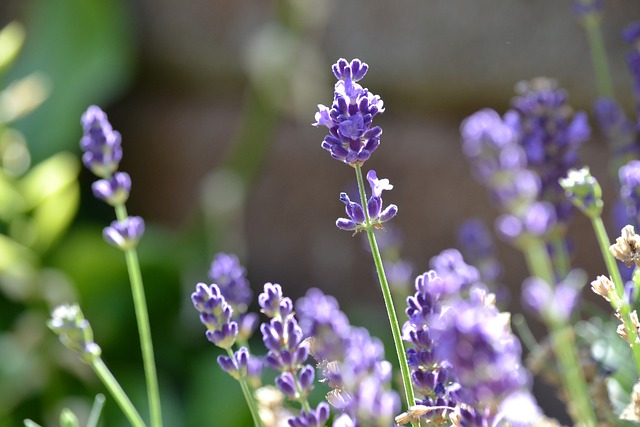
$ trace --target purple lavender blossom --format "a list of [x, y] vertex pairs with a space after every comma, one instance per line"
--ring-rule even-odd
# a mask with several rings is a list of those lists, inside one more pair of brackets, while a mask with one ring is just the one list
[[325, 402], [320, 402], [316, 408], [308, 411], [301, 411], [301, 415], [292, 419], [289, 419], [288, 422], [291, 427], [324, 427], [329, 419], [330, 411], [329, 405]]
[[452, 365], [451, 371], [463, 389], [456, 394], [460, 400], [481, 410], [489, 410], [494, 415], [502, 400], [510, 394], [528, 385], [529, 379], [522, 365], [520, 343], [511, 332], [509, 324], [510, 315], [500, 313], [483, 290], [476, 288], [471, 292], [469, 300], [452, 301], [451, 307], [444, 308], [439, 316], [434, 318], [431, 325], [434, 341], [438, 343], [435, 349], [436, 358], [446, 361]]
[[517, 246], [526, 244], [529, 237], [546, 238], [557, 224], [556, 213], [553, 205], [548, 202], [536, 202], [530, 206], [529, 210], [520, 215], [504, 214], [500, 216], [496, 219], [496, 229], [500, 237], [509, 242]]
[[246, 276], [246, 270], [240, 263], [236, 255], [221, 252], [215, 255], [210, 268], [208, 275], [211, 280], [216, 283], [227, 301], [234, 309], [237, 314], [246, 312], [248, 306], [252, 300], [253, 294]]
[[232, 355], [234, 357], [222, 356], [218, 356], [217, 361], [220, 367], [226, 372], [231, 375], [234, 379], [238, 380], [246, 376], [248, 371], [249, 363], [251, 356], [247, 348], [246, 347], [242, 347]]
[[305, 333], [311, 337], [312, 355], [316, 358], [326, 382], [333, 389], [327, 396], [329, 403], [344, 414], [334, 421], [334, 426], [355, 426], [362, 425], [386, 427], [395, 425], [393, 421], [400, 404], [399, 397], [389, 386], [391, 375], [391, 365], [384, 358], [384, 349], [380, 342], [369, 335], [366, 329], [350, 327], [345, 315], [340, 311], [336, 301], [316, 289], [310, 289], [305, 296], [298, 301], [297, 307]]
[[384, 112], [383, 102], [380, 97], [371, 93], [356, 82], [364, 77], [368, 69], [368, 65], [358, 59], [354, 59], [349, 63], [344, 59], [340, 59], [331, 67], [338, 81], [335, 85], [334, 94], [334, 100], [331, 109], [323, 105], [318, 105], [319, 110], [316, 114], [314, 126], [326, 126], [329, 130], [329, 135], [325, 137], [321, 145], [323, 149], [329, 151], [332, 157], [350, 165], [363, 164], [379, 146], [382, 130], [379, 126], [371, 127], [373, 117], [379, 113]]
[[538, 175], [527, 169], [527, 159], [525, 151], [519, 144], [520, 135], [517, 127], [511, 123], [518, 121], [513, 112], [507, 117], [501, 118], [497, 112], [489, 109], [484, 109], [466, 118], [461, 125], [460, 129], [463, 142], [463, 152], [469, 161], [475, 178], [489, 189], [491, 196], [504, 212], [519, 212], [524, 210], [539, 197], [540, 181]]
[[576, 167], [579, 160], [577, 150], [590, 136], [591, 131], [586, 113], [582, 111], [574, 113], [569, 105], [566, 92], [558, 87], [554, 80], [540, 78], [525, 82], [520, 82], [517, 87], [518, 96], [512, 99], [512, 105], [518, 115], [522, 146], [526, 152], [528, 167], [535, 171], [541, 178], [541, 199], [551, 202], [555, 207], [557, 220], [562, 223], [568, 220], [573, 207], [571, 203], [564, 197], [564, 193], [559, 185], [558, 180], [566, 175], [569, 169]]
[[265, 362], [271, 368], [282, 373], [276, 379], [276, 386], [286, 395], [296, 400], [305, 399], [313, 387], [314, 371], [310, 365], [303, 365], [309, 354], [309, 345], [304, 339], [303, 333], [294, 315], [292, 302], [288, 297], [284, 297], [280, 284], [265, 283], [263, 292], [259, 296], [259, 304], [264, 312], [271, 320], [262, 324], [260, 329], [262, 333], [263, 341], [268, 351]]
[[480, 274], [482, 281], [490, 285], [495, 285], [500, 277], [502, 269], [497, 257], [497, 250], [491, 234], [489, 230], [482, 220], [476, 218], [465, 221], [458, 229], [458, 240], [461, 251], [470, 264], [477, 268]]
[[144, 232], [145, 228], [144, 220], [138, 216], [131, 216], [122, 221], [113, 221], [110, 226], [103, 228], [103, 237], [108, 243], [123, 250], [134, 248], [138, 243]]
[[81, 121], [84, 133], [80, 143], [81, 148], [84, 153], [82, 159], [86, 167], [99, 177], [104, 178], [109, 178], [118, 168], [119, 163], [122, 158], [121, 137], [119, 133], [113, 130], [105, 113], [98, 106], [90, 106], [82, 116]]
[[620, 186], [620, 194], [621, 200], [626, 208], [627, 219], [636, 223], [640, 220], [640, 160], [633, 160], [620, 168], [618, 174]]
[[440, 279], [441, 286], [433, 285], [429, 292], [445, 296], [445, 297], [468, 291], [472, 286], [480, 281], [480, 275], [478, 269], [466, 263], [458, 250], [454, 249], [446, 249], [430, 260], [430, 265]]
[[574, 11], [579, 18], [583, 18], [589, 16], [597, 16], [602, 12], [603, 2], [602, 0], [573, 0], [573, 7]]
[[562, 281], [554, 288], [541, 279], [533, 277], [527, 279], [523, 284], [523, 288], [521, 297], [523, 306], [527, 307], [543, 319], [548, 319], [566, 322], [569, 318], [578, 301], [580, 289], [587, 283], [586, 273], [581, 270], [572, 270], [563, 281]]
[[627, 54], [627, 63], [634, 82], [634, 88], [637, 99], [640, 99], [640, 26], [640, 22], [632, 22], [623, 32], [623, 37], [625, 41], [633, 45], [634, 48]]
[[112, 206], [123, 204], [127, 201], [131, 188], [131, 178], [126, 172], [115, 172], [114, 175], [107, 179], [100, 179], [92, 184], [92, 189], [93, 193], [96, 198], [104, 201]]
[[637, 142], [637, 131], [635, 126], [618, 103], [614, 100], [606, 98], [599, 98], [594, 105], [594, 111], [600, 130], [605, 137], [610, 147], [611, 151], [610, 169], [615, 176], [621, 166], [634, 159], [640, 158], [640, 146]]
[[[336, 226], [342, 230], [358, 232], [365, 230], [369, 227], [378, 228], [383, 228], [382, 224], [396, 216], [398, 209], [396, 205], [392, 204], [382, 210], [382, 191], [393, 189], [393, 185], [390, 184], [388, 179], [378, 179], [375, 170], [370, 170], [367, 174], [367, 179], [371, 188], [371, 196], [368, 201], [366, 206], [367, 212], [366, 216], [364, 209], [359, 203], [351, 201], [347, 194], [343, 192], [340, 195], [340, 200], [345, 204], [345, 208], [348, 218], [339, 218], [336, 222]], [[369, 218], [369, 223], [367, 223], [367, 215]]]
[[[226, 349], [230, 349], [235, 342], [238, 334], [238, 323], [232, 320], [232, 309], [225, 299], [222, 295], [217, 285], [213, 284], [209, 286], [199, 282], [196, 286], [196, 291], [192, 293], [191, 298], [195, 308], [200, 314], [200, 320], [207, 328], [206, 335], [208, 340], [217, 346]], [[221, 365], [223, 369], [230, 368], [230, 361], [223, 361]], [[242, 353], [237, 356], [242, 356]]]

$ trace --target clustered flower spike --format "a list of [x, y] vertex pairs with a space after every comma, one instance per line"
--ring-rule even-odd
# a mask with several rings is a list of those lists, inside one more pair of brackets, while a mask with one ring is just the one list
[[[388, 179], [378, 179], [375, 170], [370, 170], [367, 175], [367, 180], [371, 188], [371, 196], [366, 205], [367, 213], [365, 216], [365, 211], [361, 204], [352, 201], [345, 192], [340, 194], [340, 199], [345, 205], [345, 210], [348, 218], [339, 218], [336, 222], [336, 226], [341, 229], [347, 231], [353, 231], [356, 233], [371, 227], [376, 228], [383, 228], [381, 225], [396, 216], [398, 209], [396, 205], [392, 204], [382, 210], [382, 190], [390, 190], [393, 188]], [[369, 218], [369, 223], [367, 223], [367, 215]]]
[[281, 373], [276, 379], [276, 385], [281, 392], [292, 399], [299, 400], [307, 397], [313, 387], [315, 372], [312, 366], [304, 364], [309, 354], [309, 345], [304, 339], [303, 333], [294, 315], [292, 301], [287, 297], [283, 296], [282, 289], [279, 284], [265, 283], [263, 292], [259, 296], [259, 303], [262, 310], [271, 320], [262, 324], [260, 329], [262, 334], [263, 341], [268, 351], [265, 361], [266, 365]]
[[620, 186], [620, 198], [626, 210], [626, 214], [628, 221], [637, 224], [640, 219], [640, 160], [633, 160], [619, 168], [618, 175]]
[[[85, 166], [101, 179], [93, 183], [92, 188], [95, 197], [115, 207], [124, 205], [128, 198], [131, 188], [131, 178], [127, 173], [118, 171], [119, 164], [122, 158], [121, 136], [118, 132], [113, 130], [105, 112], [96, 106], [90, 106], [82, 116], [81, 121], [83, 129], [83, 136], [80, 142], [80, 147], [84, 153], [82, 158]], [[106, 241], [110, 244], [124, 250], [130, 249], [136, 246], [144, 231], [144, 220], [139, 217], [128, 217], [120, 221], [115, 221], [103, 230], [103, 235]]]
[[306, 336], [310, 341], [312, 354], [316, 360], [326, 383], [332, 389], [327, 396], [328, 403], [343, 414], [335, 419], [333, 426], [358, 426], [389, 427], [395, 425], [394, 420], [400, 405], [399, 395], [390, 388], [391, 366], [384, 358], [384, 350], [380, 341], [371, 337], [365, 329], [352, 327], [344, 313], [339, 308], [335, 299], [325, 295], [318, 289], [310, 289], [305, 296], [298, 301], [296, 307], [300, 315], [300, 323]]
[[199, 312], [201, 321], [207, 328], [206, 335], [208, 340], [217, 346], [224, 349], [230, 349], [235, 342], [238, 334], [238, 323], [232, 320], [232, 309], [220, 292], [219, 287], [215, 284], [207, 285], [199, 282], [196, 286], [196, 291], [192, 293], [191, 298], [195, 308]]
[[107, 116], [98, 106], [90, 106], [82, 116], [81, 121], [84, 133], [80, 143], [81, 148], [84, 153], [82, 159], [85, 166], [89, 169], [97, 176], [103, 178], [110, 178], [117, 169], [122, 158], [121, 136], [118, 132], [113, 130], [111, 125], [108, 120]]
[[259, 322], [257, 313], [248, 313], [247, 310], [252, 298], [253, 294], [246, 276], [246, 269], [241, 265], [237, 256], [220, 252], [215, 255], [210, 268], [208, 275], [212, 282], [216, 284], [227, 302], [233, 308], [233, 320], [237, 321], [239, 326], [239, 338], [245, 341], [249, 339], [253, 333]]
[[474, 268], [466, 264], [458, 252], [454, 250], [448, 250], [431, 260], [431, 266], [435, 269], [416, 277], [415, 294], [407, 299], [407, 312], [408, 319], [403, 328], [403, 338], [413, 345], [407, 349], [407, 357], [411, 373], [411, 379], [417, 394], [417, 406], [397, 419], [403, 422], [423, 418], [431, 425], [480, 426], [498, 425], [499, 420], [514, 421], [509, 398], [517, 392], [527, 396], [524, 407], [530, 414], [539, 414], [536, 406], [527, 389], [528, 379], [521, 362], [521, 346], [509, 328], [509, 313], [500, 313], [495, 306], [495, 296], [487, 292]]
[[60, 341], [68, 348], [81, 356], [84, 362], [90, 364], [101, 357], [101, 349], [93, 340], [93, 333], [90, 324], [85, 318], [79, 306], [75, 304], [71, 305], [61, 305], [55, 308], [47, 324], [50, 329], [59, 336]]
[[382, 129], [378, 126], [372, 127], [372, 120], [375, 115], [384, 112], [383, 102], [380, 97], [371, 93], [356, 82], [364, 77], [368, 69], [368, 65], [356, 58], [349, 63], [345, 59], [341, 59], [331, 67], [338, 81], [334, 89], [334, 99], [331, 109], [323, 105], [318, 105], [319, 110], [316, 114], [314, 126], [326, 126], [329, 130], [329, 135], [325, 137], [321, 145], [323, 149], [329, 151], [332, 157], [350, 165], [363, 164], [379, 146]]

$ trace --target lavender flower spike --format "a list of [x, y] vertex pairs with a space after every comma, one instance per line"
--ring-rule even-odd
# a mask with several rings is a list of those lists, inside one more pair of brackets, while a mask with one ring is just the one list
[[382, 190], [390, 190], [393, 188], [388, 179], [378, 179], [375, 170], [370, 170], [367, 175], [367, 180], [370, 185], [372, 194], [367, 203], [366, 207], [369, 218], [369, 222], [367, 225], [365, 214], [363, 207], [359, 204], [350, 200], [346, 193], [340, 193], [340, 200], [345, 204], [345, 208], [348, 218], [339, 218], [336, 222], [336, 226], [342, 230], [359, 232], [370, 227], [377, 228], [383, 228], [382, 223], [386, 222], [396, 216], [398, 209], [396, 205], [392, 204], [383, 210], [382, 207]]
[[338, 81], [334, 89], [334, 99], [331, 109], [323, 105], [318, 105], [319, 110], [316, 114], [314, 126], [326, 126], [329, 130], [329, 135], [325, 137], [321, 145], [323, 149], [329, 151], [332, 157], [350, 165], [363, 164], [379, 146], [382, 130], [379, 126], [371, 127], [373, 117], [384, 111], [383, 102], [380, 97], [371, 93], [356, 82], [363, 78], [368, 70], [368, 65], [355, 58], [350, 63], [343, 58], [331, 67]]
[[113, 221], [110, 226], [104, 228], [103, 233], [104, 239], [110, 244], [123, 250], [127, 250], [135, 247], [142, 236], [144, 232], [145, 226], [144, 220], [138, 216], [131, 216], [122, 221]]
[[[196, 287], [196, 291], [192, 293], [191, 298], [195, 308], [200, 314], [200, 320], [207, 328], [206, 335], [209, 341], [224, 349], [230, 349], [235, 342], [238, 334], [238, 324], [231, 320], [232, 314], [232, 309], [221, 294], [217, 285], [213, 284], [208, 286], [203, 283], [198, 283]], [[230, 373], [230, 363], [219, 363], [226, 371]], [[244, 364], [237, 361], [233, 361], [238, 363], [238, 369]], [[242, 354], [238, 354], [238, 360], [242, 360]]]
[[107, 116], [98, 106], [90, 106], [82, 116], [81, 121], [84, 133], [79, 144], [84, 153], [82, 159], [85, 166], [89, 169], [97, 176], [103, 178], [109, 178], [118, 168], [119, 163], [122, 158], [121, 137], [119, 133], [113, 130], [111, 125], [108, 120]]

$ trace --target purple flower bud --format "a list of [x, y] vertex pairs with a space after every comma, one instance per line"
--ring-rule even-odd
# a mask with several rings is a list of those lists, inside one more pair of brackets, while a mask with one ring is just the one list
[[122, 156], [121, 141], [120, 134], [112, 129], [105, 113], [98, 106], [90, 106], [82, 116], [81, 121], [84, 133], [80, 143], [81, 148], [84, 152], [83, 157], [83, 162], [88, 169], [101, 178], [109, 178], [117, 169]]
[[264, 291], [259, 295], [258, 300], [262, 312], [266, 315], [271, 318], [279, 316], [280, 310], [280, 305], [283, 299], [284, 299], [281, 286], [279, 284], [265, 283], [264, 287]]
[[231, 320], [232, 316], [232, 309], [221, 294], [217, 285], [213, 284], [209, 286], [199, 282], [196, 286], [196, 290], [191, 296], [194, 306], [199, 313], [201, 322], [207, 327], [206, 336], [209, 341], [222, 348], [228, 349], [232, 347], [236, 340], [238, 335], [238, 326], [237, 322]]
[[296, 380], [294, 376], [291, 372], [285, 372], [278, 376], [275, 381], [276, 385], [280, 391], [290, 398], [296, 399], [298, 395], [296, 384]]
[[315, 377], [315, 371], [313, 367], [309, 365], [305, 365], [302, 369], [299, 374], [299, 379], [300, 387], [305, 390], [309, 390], [312, 388]]
[[246, 376], [249, 364], [250, 356], [247, 347], [242, 347], [234, 353], [233, 358], [225, 356], [219, 356], [217, 359], [218, 363], [223, 370], [228, 373], [237, 380]]
[[213, 283], [217, 284], [222, 294], [226, 300], [233, 308], [238, 318], [245, 312], [252, 299], [253, 294], [246, 276], [246, 270], [240, 263], [237, 257], [233, 254], [217, 253], [214, 257], [208, 274]]
[[[312, 408], [309, 412], [302, 410], [300, 416], [288, 420], [289, 426], [292, 427], [324, 427], [329, 419], [330, 412], [329, 405], [325, 402], [320, 402], [314, 411]], [[336, 423], [334, 422], [333, 426], [335, 427]]]
[[107, 243], [124, 250], [130, 249], [135, 247], [142, 236], [145, 228], [144, 221], [141, 217], [137, 216], [129, 217], [122, 221], [113, 221], [110, 226], [104, 228], [103, 232], [103, 236]]
[[332, 66], [332, 70], [335, 76], [339, 80], [343, 80], [350, 79], [354, 81], [358, 81], [364, 77], [368, 70], [368, 65], [358, 59], [353, 59], [350, 64], [348, 61], [341, 57], [337, 62], [337, 63]]
[[123, 204], [127, 201], [131, 188], [131, 178], [126, 172], [116, 172], [111, 178], [98, 180], [92, 184], [92, 190], [95, 197], [106, 202], [107, 203], [112, 206]]

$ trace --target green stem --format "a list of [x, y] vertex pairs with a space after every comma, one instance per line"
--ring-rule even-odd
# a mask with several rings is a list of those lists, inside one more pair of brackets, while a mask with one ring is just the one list
[[[588, 391], [587, 385], [582, 371], [575, 345], [574, 336], [569, 325], [554, 314], [543, 316], [551, 334], [553, 348], [559, 363], [559, 371], [568, 395], [568, 402], [573, 408], [571, 414], [577, 424], [583, 427], [597, 427], [597, 421]], [[524, 252], [529, 269], [533, 275], [545, 281], [551, 286], [555, 285], [554, 275], [550, 258], [544, 244], [540, 239], [532, 238], [524, 248]]]
[[[401, 335], [401, 332], [388, 283], [384, 270], [382, 261], [374, 232], [370, 224], [371, 222], [367, 210], [366, 195], [361, 167], [358, 163], [355, 168], [358, 185], [362, 206], [365, 214], [366, 224], [366, 231], [379, 281], [390, 325], [392, 331], [393, 339], [402, 376], [406, 400], [408, 408], [415, 405], [415, 398], [413, 390], [404, 346]], [[415, 427], [418, 423], [412, 423]]]
[[118, 404], [133, 427], [145, 427], [145, 424], [141, 417], [113, 375], [101, 359], [99, 358], [94, 360], [91, 365], [96, 373]]
[[599, 14], [586, 14], [582, 20], [582, 24], [585, 29], [587, 37], [596, 79], [597, 88], [600, 96], [614, 99], [614, 94], [612, 82], [610, 75], [607, 56], [600, 26], [600, 18]]
[[600, 249], [608, 271], [615, 286], [616, 295], [619, 302], [619, 308], [612, 304], [613, 308], [620, 311], [620, 315], [627, 331], [636, 367], [637, 372], [640, 373], [640, 345], [637, 341], [638, 336], [636, 329], [631, 320], [630, 315], [631, 309], [624, 294], [624, 283], [613, 255], [609, 252], [610, 242], [602, 218], [598, 216], [591, 219], [592, 225], [597, 238]]
[[[152, 341], [144, 288], [137, 253], [135, 248], [125, 249], [125, 255], [126, 263], [131, 284], [132, 293], [138, 328], [147, 389], [151, 424], [152, 427], [162, 427], [162, 418], [158, 382]], [[115, 205], [116, 216], [119, 222], [126, 219], [128, 215], [124, 204]]]
[[[259, 412], [255, 398], [251, 388], [247, 382], [245, 377], [243, 376], [238, 379], [238, 381], [240, 384], [244, 397], [253, 418], [255, 427], [264, 427], [264, 425], [259, 413]], [[234, 355], [231, 349], [227, 349], [227, 353], [230, 358], [234, 359]]]
[[105, 396], [102, 394], [97, 394], [94, 400], [94, 404], [93, 405], [87, 421], [87, 427], [97, 427], [99, 420], [105, 401]]

